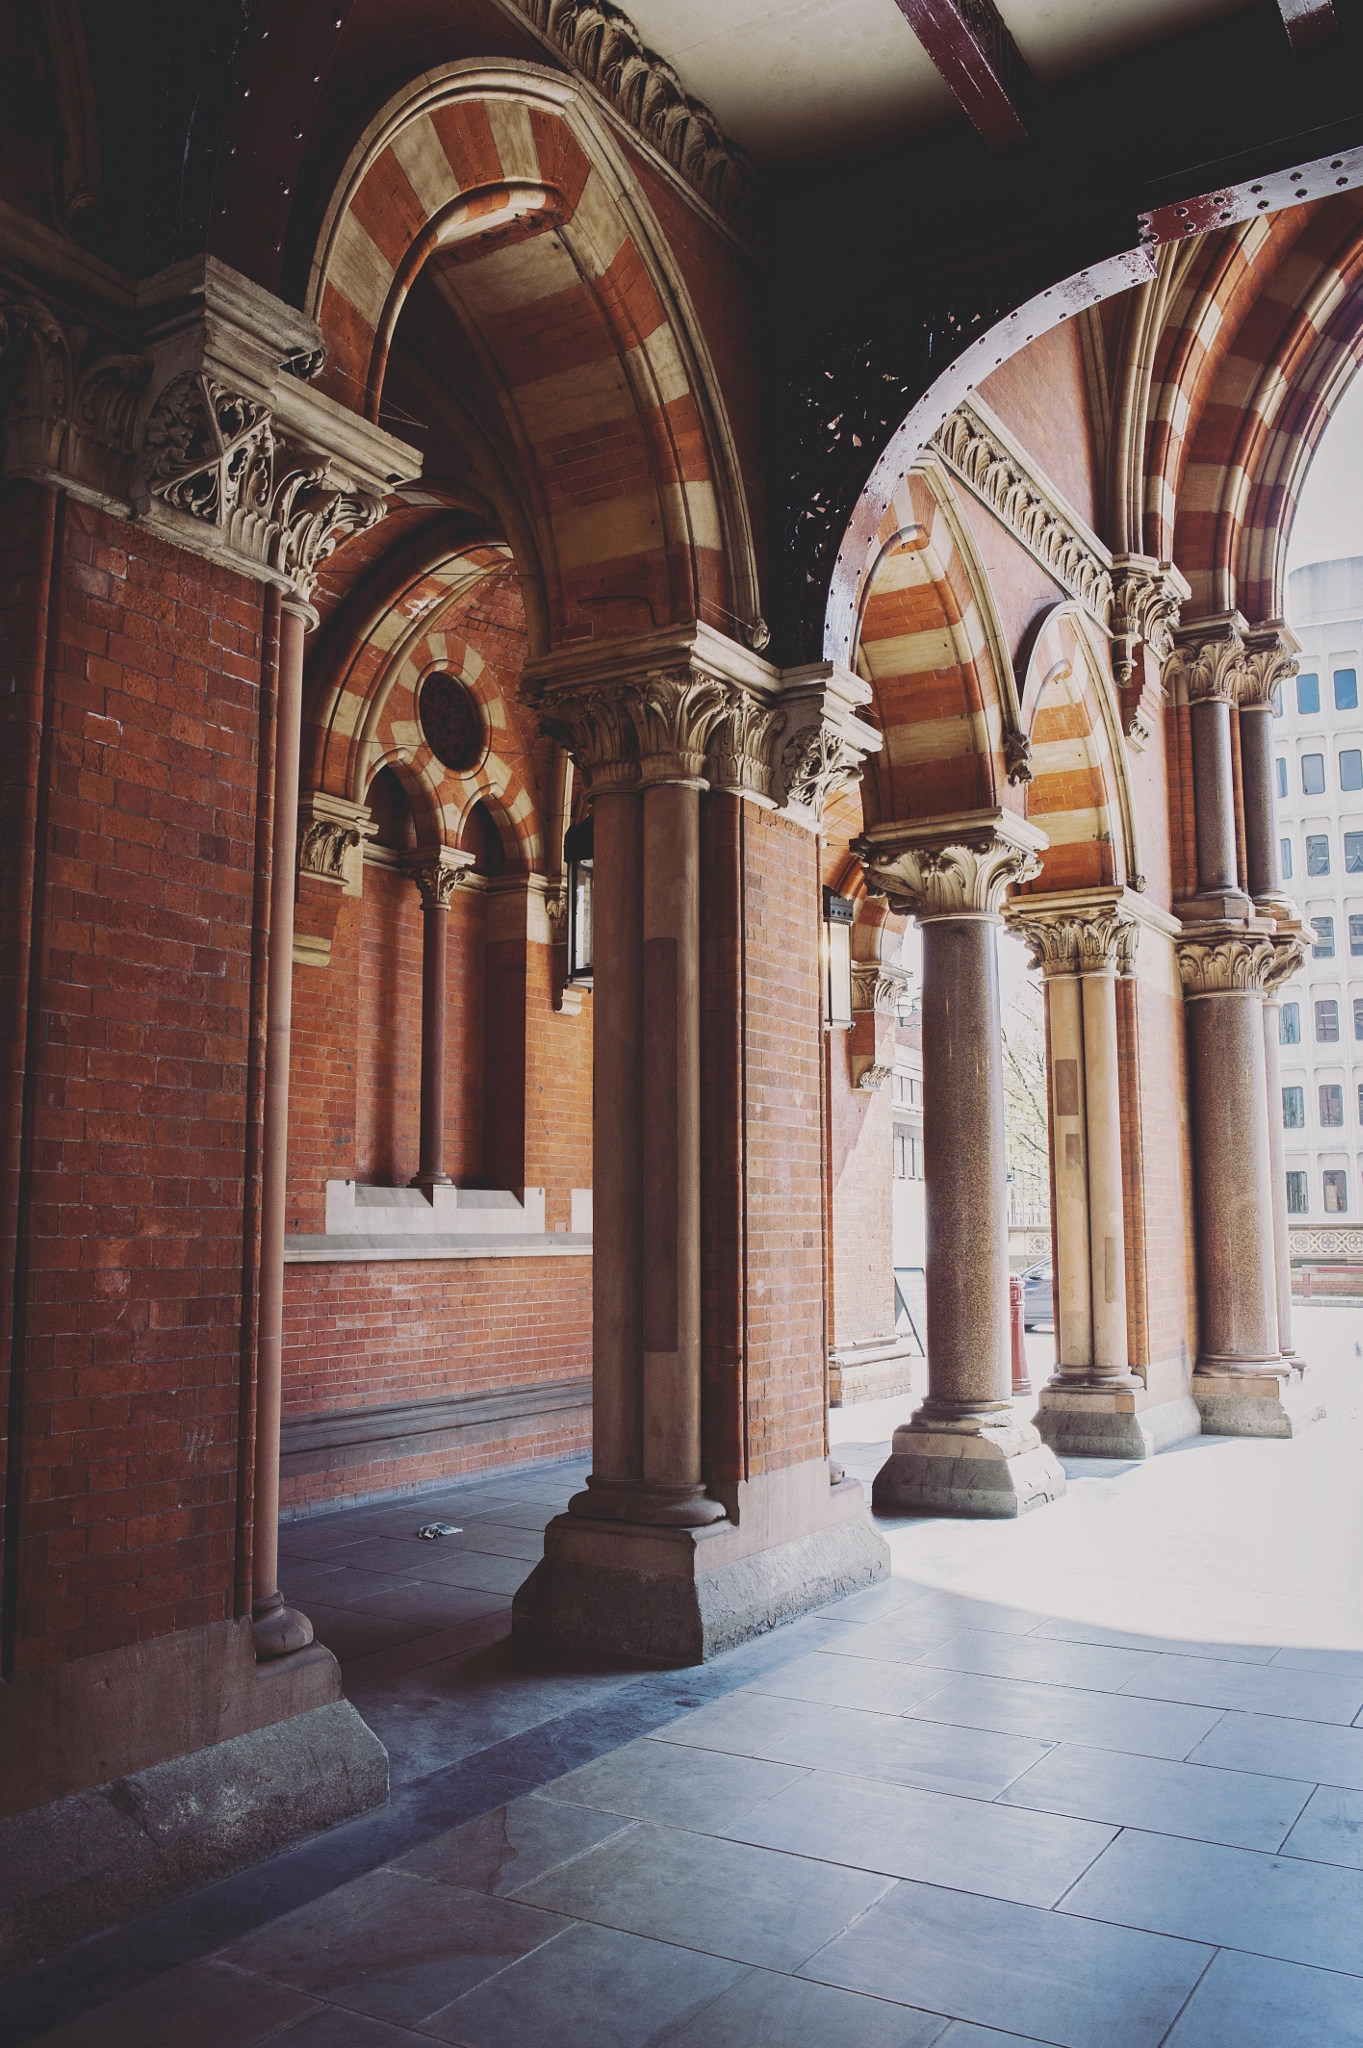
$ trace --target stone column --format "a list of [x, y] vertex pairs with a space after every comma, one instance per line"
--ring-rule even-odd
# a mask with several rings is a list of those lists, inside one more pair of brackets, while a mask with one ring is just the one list
[[1247, 656], [1240, 680], [1238, 717], [1240, 741], [1242, 796], [1248, 868], [1247, 887], [1258, 911], [1286, 920], [1296, 929], [1296, 910], [1283, 892], [1279, 867], [1272, 733], [1275, 695], [1297, 671], [1298, 642], [1281, 621], [1272, 621], [1247, 634]]
[[312, 1625], [304, 1613], [286, 1604], [278, 1584], [278, 1540], [285, 1230], [287, 1199], [287, 1146], [300, 745], [305, 634], [317, 617], [310, 607], [290, 597], [279, 608], [270, 920], [267, 956], [266, 1037], [262, 1146], [261, 1231], [255, 1438], [252, 1574], [252, 1624], [257, 1660], [269, 1661], [305, 1647], [313, 1640]]
[[1006, 887], [1037, 874], [1044, 835], [1011, 813], [998, 811], [872, 829], [858, 845], [871, 889], [918, 919], [923, 931], [923, 1026], [928, 1394], [908, 1424], [896, 1429], [891, 1455], [876, 1478], [873, 1497], [878, 1512], [925, 1510], [976, 1516], [1015, 1517], [1064, 1494], [1064, 1474], [1032, 1425], [1017, 1420], [1012, 1405], [1008, 1334], [1007, 1189], [997, 957], [999, 913]]
[[[739, 1138], [763, 1110], [749, 1104], [745, 1063], [753, 1025], [762, 1032], [763, 1061], [781, 1028], [766, 983], [745, 983], [741, 960], [750, 935], [741, 915], [727, 934], [721, 968], [703, 988], [701, 923], [704, 808], [714, 790], [787, 820], [780, 829], [797, 848], [807, 954], [791, 954], [789, 1016], [809, 1018], [802, 1058], [819, 1049], [815, 834], [825, 790], [848, 778], [878, 738], [852, 712], [867, 696], [857, 678], [826, 670], [787, 677], [706, 627], [663, 628], [636, 641], [567, 648], [528, 666], [524, 688], [549, 735], [570, 750], [592, 806], [594, 825], [594, 1187], [593, 1468], [585, 1487], [546, 1531], [545, 1557], [515, 1598], [513, 1624], [518, 1636], [672, 1663], [692, 1662], [884, 1572], [888, 1555], [864, 1516], [860, 1485], [831, 1475], [823, 1443], [825, 1354], [817, 1314], [803, 1301], [790, 1322], [807, 1336], [789, 1342], [787, 1402], [802, 1418], [783, 1451], [782, 1402], [771, 1402], [772, 1362], [764, 1351], [757, 1428], [749, 1431], [744, 1303], [774, 1300], [784, 1278], [782, 1245], [745, 1240], [736, 1341], [725, 1353], [720, 1397], [734, 1400], [738, 1427], [712, 1433], [738, 1446], [739, 1470], [714, 1470], [706, 1424], [702, 1302], [726, 1286], [702, 1234], [702, 1029], [709, 1014], [706, 1061], [719, 1067]], [[812, 1408], [820, 1430], [812, 1454], [803, 1418]], [[817, 1087], [803, 1105], [806, 1123], [820, 1114]], [[755, 1470], [746, 1463], [749, 1439], [759, 1440]], [[743, 831], [719, 837], [742, 847]]]
[[419, 1167], [410, 1185], [430, 1191], [433, 1186], [452, 1184], [444, 1168], [447, 966], [449, 907], [462, 870], [472, 865], [474, 856], [443, 847], [414, 857], [406, 866], [420, 893], [423, 913], [422, 1004]]
[[1232, 708], [1237, 702], [1245, 667], [1244, 620], [1233, 612], [1180, 628], [1174, 635], [1174, 650], [1164, 669], [1164, 684], [1190, 708], [1196, 848], [1196, 893], [1181, 904], [1183, 915], [1220, 920], [1247, 914], [1251, 905], [1239, 882], [1231, 727]]
[[1058, 1368], [1040, 1395], [1037, 1425], [1044, 1440], [1057, 1451], [1074, 1455], [1144, 1458], [1200, 1430], [1199, 1417], [1191, 1402], [1153, 1400], [1129, 1356], [1126, 1292], [1126, 1245], [1116, 981], [1131, 972], [1140, 927], [1121, 891], [1092, 891], [1081, 897], [1016, 899], [1008, 923], [1024, 938], [1045, 978], [1049, 1031], [1052, 1168], [1056, 1195], [1054, 1226], [1057, 1291], [1060, 1308]]
[[1263, 1019], [1271, 1178], [1278, 1337], [1279, 1350], [1286, 1361], [1298, 1366], [1292, 1334], [1289, 1223], [1286, 1199], [1286, 1177], [1280, 1054], [1281, 982], [1295, 970], [1288, 966], [1280, 977], [1266, 983]]
[[1176, 942], [1188, 1013], [1194, 1107], [1201, 1326], [1201, 1346], [1191, 1388], [1208, 1434], [1289, 1436], [1322, 1411], [1295, 1398], [1294, 1374], [1280, 1352], [1272, 1149], [1270, 1137], [1263, 998], [1270, 981], [1290, 977], [1302, 960], [1298, 940], [1240, 926], [1204, 926]]

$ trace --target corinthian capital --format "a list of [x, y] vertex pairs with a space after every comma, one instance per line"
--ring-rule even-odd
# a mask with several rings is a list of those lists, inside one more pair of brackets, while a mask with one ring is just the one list
[[404, 863], [405, 870], [418, 887], [424, 909], [448, 910], [455, 891], [464, 873], [473, 866], [474, 854], [446, 847], [416, 854]]
[[1273, 949], [1274, 959], [1265, 971], [1263, 984], [1266, 994], [1275, 995], [1282, 985], [1301, 969], [1305, 960], [1305, 945], [1303, 939], [1294, 933], [1280, 930], [1269, 942]]
[[1242, 707], [1273, 709], [1275, 697], [1282, 684], [1298, 673], [1300, 646], [1295, 636], [1282, 620], [1271, 620], [1253, 629], [1246, 637], [1247, 653], [1239, 700]]
[[[1271, 982], [1294, 970], [1290, 966], [1280, 970], [1279, 942], [1258, 935], [1210, 927], [1198, 936], [1174, 940], [1186, 1000], [1245, 993], [1262, 994]], [[1294, 964], [1300, 964], [1300, 946]]]
[[1180, 693], [1188, 704], [1212, 702], [1237, 703], [1246, 667], [1245, 622], [1239, 613], [1226, 613], [1179, 628], [1173, 637], [1175, 643], [1161, 673], [1165, 689]]
[[1033, 878], [1040, 870], [1039, 852], [1049, 844], [1046, 834], [1013, 814], [998, 810], [877, 827], [852, 844], [864, 866], [869, 893], [885, 896], [896, 913], [913, 915], [921, 922], [939, 918], [997, 915], [1008, 888]]
[[1115, 907], [1101, 908], [1087, 913], [1071, 910], [1047, 912], [1031, 899], [1019, 899], [1008, 908], [1007, 923], [1029, 948], [1030, 964], [1044, 973], [1045, 978], [1109, 974], [1125, 977], [1131, 974], [1139, 935], [1138, 920]]
[[542, 728], [565, 746], [594, 795], [676, 781], [736, 793], [817, 830], [823, 804], [836, 788], [858, 777], [864, 757], [881, 746], [881, 736], [856, 715], [871, 693], [861, 680], [830, 663], [782, 673], [753, 651], [699, 624], [665, 628], [627, 640], [568, 647], [526, 666], [522, 696], [537, 711]]

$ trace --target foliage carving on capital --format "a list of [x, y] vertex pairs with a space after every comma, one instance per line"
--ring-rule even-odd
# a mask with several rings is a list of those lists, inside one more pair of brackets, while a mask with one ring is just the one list
[[269, 407], [233, 391], [202, 371], [181, 373], [160, 394], [144, 432], [143, 474], [148, 495], [178, 513], [216, 529], [234, 553], [272, 569], [295, 596], [309, 600], [324, 562], [346, 538], [370, 528], [384, 516], [384, 501], [377, 492], [355, 487], [336, 473], [330, 461], [313, 462], [277, 437]]
[[1296, 676], [1299, 668], [1299, 649], [1294, 637], [1284, 627], [1274, 625], [1250, 635], [1239, 700], [1242, 707], [1273, 709], [1277, 695], [1283, 683]]
[[859, 961], [854, 959], [851, 966], [852, 988], [852, 1009], [854, 1014], [873, 1014], [897, 1018], [905, 1003], [910, 978], [907, 968], [889, 965], [882, 961]]
[[1025, 901], [1014, 904], [1008, 912], [1007, 923], [1028, 947], [1031, 967], [1041, 970], [1046, 978], [1110, 974], [1126, 979], [1132, 973], [1140, 929], [1135, 919], [1107, 909], [1086, 915], [1078, 913], [1048, 914], [1030, 909]]
[[921, 922], [941, 917], [997, 915], [1008, 889], [1034, 878], [1042, 869], [1038, 851], [1007, 834], [987, 829], [896, 845], [877, 844], [868, 839], [854, 841], [852, 849], [864, 863], [869, 892], [885, 896], [895, 914], [911, 914]]
[[861, 756], [841, 735], [823, 723], [793, 734], [782, 751], [781, 770], [785, 803], [803, 809], [819, 819], [832, 795], [857, 781], [861, 771]]
[[443, 847], [432, 852], [414, 856], [405, 863], [405, 870], [420, 891], [423, 908], [448, 911], [457, 887], [473, 864], [474, 856]]
[[1306, 956], [1304, 939], [1294, 933], [1278, 931], [1269, 942], [1273, 950], [1273, 961], [1265, 970], [1263, 983], [1266, 994], [1274, 994], [1304, 966]]
[[711, 745], [709, 776], [715, 789], [743, 792], [760, 800], [773, 801], [773, 753], [775, 743], [786, 727], [786, 712], [766, 704], [751, 694], [730, 685], [725, 711], [716, 723]]
[[1180, 633], [1161, 673], [1165, 689], [1172, 691], [1181, 684], [1188, 704], [1213, 702], [1234, 705], [1239, 699], [1246, 666], [1246, 654], [1244, 642], [1238, 630], [1232, 628], [1216, 635], [1203, 638], [1194, 626], [1184, 634]]
[[1224, 933], [1202, 938], [1178, 938], [1175, 943], [1185, 1000], [1240, 993], [1263, 994], [1277, 968], [1278, 950], [1275, 941], [1246, 933]]
[[688, 666], [652, 675], [626, 689], [625, 703], [634, 725], [641, 783], [705, 780], [711, 739], [732, 710], [731, 693], [725, 684]]
[[0, 356], [5, 394], [0, 419], [4, 443], [4, 474], [58, 479], [77, 485], [101, 502], [125, 499], [139, 405], [152, 365], [140, 354], [102, 351], [86, 327], [64, 324], [36, 295], [0, 290]]

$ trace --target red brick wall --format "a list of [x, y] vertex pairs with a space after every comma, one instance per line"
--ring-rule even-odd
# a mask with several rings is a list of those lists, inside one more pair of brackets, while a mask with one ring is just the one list
[[1071, 320], [1043, 334], [1004, 363], [981, 384], [981, 396], [1029, 452], [1039, 472], [1047, 477], [1090, 525], [1101, 531], [1100, 470], [1092, 424], [1079, 321]]
[[747, 1418], [749, 1471], [758, 1475], [818, 1456], [826, 1445], [826, 1334], [824, 1317], [823, 1108], [821, 1097], [820, 917], [817, 838], [792, 823], [745, 804], [743, 916], [747, 1182]]
[[[285, 1270], [284, 1416], [291, 1417], [502, 1390], [585, 1375], [591, 1370], [591, 1260], [571, 1257], [292, 1265]], [[285, 1481], [284, 1507], [416, 1483], [494, 1464], [567, 1453], [590, 1441], [589, 1424], [549, 1415], [520, 1423], [501, 1440], [404, 1461], [389, 1461]]]
[[888, 1083], [873, 1091], [860, 1090], [853, 1077], [853, 1063], [868, 1060], [894, 1064], [894, 1020], [861, 1012], [850, 1031], [827, 1032], [832, 1259], [831, 1335], [835, 1346], [894, 1335], [891, 1091]]
[[220, 1619], [232, 1613], [241, 1364], [241, 1308], [262, 604], [258, 588], [106, 515], [67, 500], [60, 540], [40, 852], [26, 1254], [17, 1608], [11, 1617], [16, 1672]]

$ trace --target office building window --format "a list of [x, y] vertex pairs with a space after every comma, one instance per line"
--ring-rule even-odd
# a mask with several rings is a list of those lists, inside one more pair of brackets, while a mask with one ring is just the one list
[[893, 1133], [893, 1174], [896, 1179], [918, 1180], [923, 1178], [921, 1140], [904, 1126], [896, 1126]]
[[1347, 1171], [1335, 1169], [1323, 1171], [1323, 1206], [1326, 1214], [1341, 1214], [1347, 1212]]
[[892, 1100], [905, 1105], [920, 1106], [922, 1102], [922, 1083], [919, 1077], [903, 1073], [895, 1072], [892, 1081]]
[[1345, 869], [1346, 873], [1363, 873], [1363, 832], [1345, 832], [1344, 837], [1344, 849]]
[[1357, 673], [1353, 668], [1336, 670], [1333, 676], [1335, 708], [1342, 710], [1358, 708], [1358, 696]]
[[1327, 835], [1308, 835], [1306, 839], [1307, 876], [1322, 876], [1330, 874], [1329, 840]]
[[1317, 714], [1320, 709], [1319, 678], [1317, 674], [1299, 674], [1296, 684], [1298, 712], [1302, 714]]
[[1320, 1084], [1319, 1089], [1319, 1117], [1322, 1128], [1343, 1128], [1343, 1093], [1341, 1084]]
[[1342, 791], [1356, 791], [1363, 790], [1363, 749], [1342, 750], [1338, 758], [1340, 785]]
[[1314, 936], [1312, 948], [1313, 957], [1319, 959], [1333, 958], [1335, 953], [1334, 932], [1334, 921], [1332, 916], [1322, 916], [1311, 920]]
[[1363, 1124], [1363, 1082], [1358, 1085], [1358, 1100], [1359, 1118], [1360, 1124]]
[[1350, 956], [1363, 956], [1363, 916], [1354, 914], [1349, 916]]
[[1276, 762], [1277, 782], [1277, 793], [1280, 798], [1286, 798], [1288, 794], [1288, 773], [1287, 762], [1285, 758], [1278, 758]]
[[1291, 1001], [1283, 1003], [1280, 1013], [1279, 1033], [1281, 1045], [1296, 1045], [1301, 1043], [1300, 1009], [1299, 1002]]
[[1312, 753], [1301, 756], [1302, 784], [1303, 793], [1311, 795], [1323, 794], [1325, 790], [1325, 766], [1323, 754]]
[[1305, 1171], [1290, 1171], [1286, 1174], [1287, 1190], [1287, 1205], [1289, 1213], [1298, 1214], [1308, 1214], [1307, 1175]]
[[1363, 998], [1355, 998], [1353, 1007], [1354, 1035], [1356, 1041], [1363, 1041]]
[[1292, 850], [1292, 843], [1290, 839], [1285, 838], [1280, 841], [1280, 860], [1281, 872], [1283, 879], [1291, 879], [1293, 875]]
[[1304, 1089], [1300, 1086], [1283, 1086], [1282, 1091], [1283, 1119], [1284, 1128], [1291, 1129], [1303, 1128], [1305, 1123], [1304, 1108]]
[[1338, 1002], [1334, 998], [1315, 1002], [1315, 1034], [1317, 1043], [1336, 1043], [1339, 1039], [1339, 1023]]

